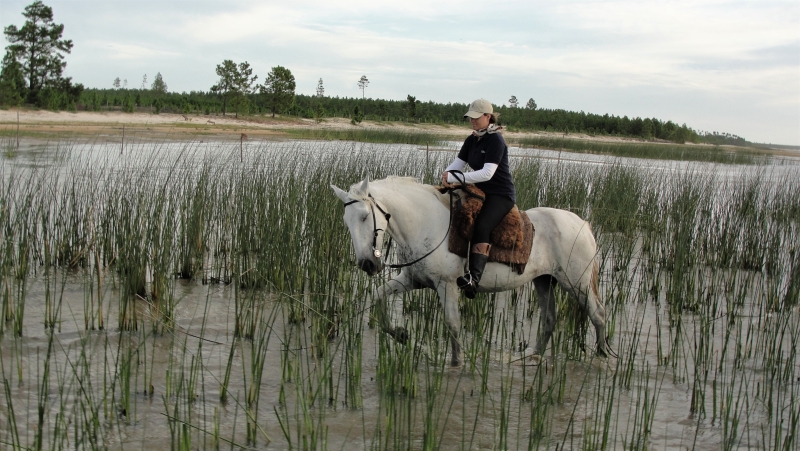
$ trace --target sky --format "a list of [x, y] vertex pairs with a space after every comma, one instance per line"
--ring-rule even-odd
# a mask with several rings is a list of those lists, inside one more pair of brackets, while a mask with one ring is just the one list
[[[214, 68], [225, 59], [250, 62], [261, 83], [274, 65], [288, 67], [296, 78], [298, 94], [314, 94], [320, 77], [327, 96], [361, 97], [357, 82], [363, 74], [369, 78], [366, 97], [403, 100], [410, 94], [423, 101], [468, 103], [477, 98], [486, 98], [496, 105], [507, 104], [513, 94], [523, 105], [532, 97], [540, 108], [556, 108], [591, 113], [670, 120], [701, 131], [733, 133], [755, 142], [800, 145], [800, 0], [787, 1], [551, 1], [456, 1], [300, 0], [282, 1], [138, 0], [44, 0], [53, 9], [55, 22], [65, 24], [64, 37], [75, 43], [64, 74], [89, 88], [111, 88], [115, 77], [128, 81], [128, 88], [139, 88], [146, 73], [148, 86], [159, 71], [171, 91], [207, 91], [218, 80]], [[0, 25], [23, 25], [22, 10], [32, 1], [1, 0]]]

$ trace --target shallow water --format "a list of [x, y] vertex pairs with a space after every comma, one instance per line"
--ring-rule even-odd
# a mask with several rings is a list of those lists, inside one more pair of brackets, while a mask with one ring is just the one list
[[[97, 405], [112, 412], [99, 412], [106, 445], [113, 449], [163, 448], [170, 436], [169, 409], [182, 402], [171, 394], [167, 375], [186, 371], [193, 358], [202, 362], [196, 390], [197, 399], [189, 405], [193, 427], [213, 431], [215, 409], [219, 409], [219, 436], [240, 444], [246, 444], [244, 408], [250, 342], [237, 343], [227, 405], [219, 403], [220, 383], [224, 376], [233, 338], [233, 287], [180, 282], [174, 288], [180, 301], [173, 333], [155, 334], [151, 331], [121, 332], [113, 328], [103, 331], [83, 331], [84, 284], [81, 279], [71, 274], [64, 285], [61, 323], [55, 333], [45, 407], [51, 435], [62, 415], [79, 415], [91, 402], [109, 391], [117, 392], [117, 406], [111, 399]], [[616, 381], [617, 359], [570, 360], [566, 355], [550, 355], [537, 367], [528, 358], [509, 363], [525, 356], [495, 336], [486, 370], [490, 371], [485, 394], [481, 395], [481, 368], [473, 373], [469, 362], [458, 368], [420, 365], [417, 397], [395, 395], [396, 412], [407, 431], [400, 434], [413, 449], [422, 446], [425, 421], [434, 421], [443, 447], [491, 449], [501, 440], [500, 423], [507, 420], [506, 442], [509, 449], [527, 449], [533, 403], [522, 399], [523, 390], [530, 389], [535, 371], [557, 371], [560, 364], [566, 378], [562, 402], [548, 408], [551, 436], [539, 446], [576, 449], [604, 412], [596, 410]], [[676, 371], [669, 365], [658, 366], [656, 328], [669, 335], [664, 323], [665, 311], [648, 304], [635, 304], [616, 310], [617, 333], [612, 345], [621, 357], [633, 339], [638, 341], [631, 388], [617, 387], [614, 416], [610, 424], [612, 448], [620, 448], [634, 426], [638, 398], [647, 386], [656, 403], [649, 440], [650, 447], [670, 449], [718, 449], [724, 432], [719, 420], [690, 414], [692, 359], [681, 362]], [[15, 338], [6, 333], [0, 345], [18, 430], [23, 443], [32, 444], [41, 381], [50, 334], [43, 330], [44, 313], [42, 302], [44, 287], [36, 279], [30, 284], [23, 337]], [[365, 328], [363, 341], [362, 408], [352, 410], [340, 401], [329, 404], [323, 401], [310, 408], [310, 415], [322, 423], [328, 449], [372, 447], [379, 440], [389, 402], [377, 383], [378, 339], [376, 330]], [[281, 340], [289, 333], [308, 335], [307, 324], [290, 325], [281, 317], [273, 323], [261, 388], [257, 421], [271, 441], [269, 449], [282, 449], [288, 446], [274, 411], [284, 409], [298, 430], [291, 393], [301, 384], [286, 382], [289, 402], [281, 404]], [[762, 427], [770, 423], [758, 396], [751, 396], [751, 406], [737, 406], [744, 421], [738, 445], [761, 450]], [[131, 375], [131, 412], [120, 412], [118, 374], [113, 363], [128, 349], [138, 349]], [[736, 390], [752, 390], [766, 382], [754, 354], [752, 369], [741, 373], [749, 380]], [[535, 337], [538, 314], [529, 319], [517, 312], [518, 333], [526, 338]], [[312, 379], [321, 372], [314, 363], [314, 353], [300, 350], [306, 378]], [[109, 288], [105, 294], [108, 306], [106, 324], [114, 323], [116, 290]], [[211, 448], [212, 435], [194, 431], [191, 442], [198, 448]], [[440, 387], [430, 394], [425, 379], [441, 371]], [[685, 334], [692, 338], [698, 325], [694, 318], [685, 314]], [[334, 358], [333, 384], [343, 383], [339, 370], [341, 359]], [[495, 299], [497, 313], [513, 308], [502, 298]], [[796, 403], [800, 380], [786, 386]], [[797, 341], [798, 321], [796, 312], [788, 325]], [[408, 319], [416, 314], [402, 316], [399, 298], [394, 304], [396, 317]], [[722, 328], [713, 338], [715, 348], [723, 347]], [[340, 355], [342, 342], [329, 342], [329, 350]], [[424, 412], [430, 396], [436, 397], [433, 413]], [[143, 317], [149, 315], [149, 306], [143, 302], [138, 306]], [[153, 393], [148, 395], [147, 374], [152, 376]], [[260, 435], [256, 448], [264, 448], [267, 441]], [[89, 369], [75, 369], [86, 363], [79, 357], [84, 352]], [[719, 398], [730, 382], [720, 382]], [[55, 436], [45, 436], [46, 443], [59, 442]], [[747, 336], [748, 323], [738, 334]], [[272, 309], [281, 307], [273, 301], [267, 301]], [[693, 344], [687, 343], [683, 351], [690, 352]], [[588, 337], [587, 348], [592, 349], [593, 339]], [[2, 439], [10, 443], [7, 428]], [[474, 339], [467, 330], [464, 341]], [[795, 362], [794, 374], [800, 376]]]
[[[620, 358], [593, 359], [594, 331], [574, 336], [561, 321], [543, 363], [527, 358], [538, 331], [538, 308], [526, 289], [514, 296], [478, 297], [479, 308], [493, 305], [492, 333], [478, 333], [467, 323], [461, 337], [466, 363], [452, 369], [431, 293], [393, 299], [393, 321], [411, 331], [411, 344], [400, 347], [369, 326], [368, 287], [356, 282], [357, 313], [339, 320], [357, 324], [326, 343], [323, 357], [312, 335], [312, 316], [299, 323], [290, 322], [287, 295], [298, 302], [310, 293], [281, 293], [274, 290], [242, 290], [230, 285], [177, 280], [170, 284], [177, 303], [174, 329], [153, 331], [158, 306], [142, 299], [133, 301], [139, 319], [137, 331], [119, 331], [119, 307], [126, 301], [119, 288], [120, 276], [109, 270], [103, 273], [102, 304], [105, 330], [86, 330], [86, 316], [98, 307], [86, 307], [97, 289], [93, 268], [58, 270], [46, 277], [40, 270], [23, 284], [6, 277], [3, 289], [9, 295], [25, 288], [22, 337], [14, 336], [8, 324], [0, 341], [6, 408], [0, 410], [0, 443], [33, 447], [41, 413], [44, 447], [58, 449], [91, 449], [96, 442], [111, 449], [161, 449], [191, 442], [190, 449], [224, 448], [421, 449], [427, 444], [444, 449], [642, 449], [772, 449], [798, 431], [797, 414], [800, 404], [800, 312], [797, 307], [778, 312], [767, 309], [767, 298], [784, 280], [771, 280], [756, 273], [702, 268], [685, 277], [686, 296], [707, 301], [695, 309], [671, 317], [667, 291], [676, 276], [652, 263], [657, 258], [643, 252], [639, 241], [627, 269], [614, 271], [613, 252], [608, 251], [600, 284], [612, 326], [611, 345]], [[106, 145], [75, 145], [67, 151], [41, 146], [3, 161], [4, 174], [36, 168], [67, 175], [69, 167], [90, 168], [91, 172], [139, 170], [168, 175], [185, 158], [230, 165], [241, 157], [229, 143], [132, 144], [125, 156], [112, 155]], [[547, 158], [548, 164], [628, 164], [647, 171], [709, 172], [735, 180], [759, 170], [781, 177], [798, 169], [796, 164], [760, 168], [611, 159], [575, 154], [563, 159], [543, 151], [512, 149], [512, 154]], [[349, 152], [425, 155], [420, 147], [341, 143], [287, 142], [249, 145], [241, 151], [244, 163], [288, 151], [303, 159]], [[251, 414], [257, 426], [255, 443], [248, 443], [246, 401], [253, 380], [251, 348], [268, 339], [257, 407]], [[234, 339], [237, 300], [250, 305], [264, 328], [255, 340]], [[357, 407], [352, 407], [347, 379], [355, 366], [346, 359], [360, 355]], [[49, 305], [60, 306], [54, 332], [45, 329]], [[232, 350], [228, 402], [219, 401]], [[399, 363], [417, 359], [412, 371]], [[562, 314], [570, 301], [564, 298], [559, 305]], [[707, 348], [707, 360], [696, 357]], [[798, 449], [797, 438], [786, 449]], [[384, 274], [363, 283], [377, 283]], [[393, 374], [406, 379], [395, 384]], [[541, 426], [541, 438], [531, 433]]]
[[[132, 137], [125, 144], [100, 141], [53, 142], [30, 140], [23, 140], [19, 150], [7, 150], [1, 165], [6, 169], [13, 167], [62, 167], [69, 164], [78, 166], [100, 164], [115, 167], [153, 167], [162, 164], [172, 166], [176, 158], [201, 160], [211, 158], [220, 162], [241, 160], [245, 163], [266, 156], [271, 152], [292, 151], [300, 158], [312, 158], [322, 160], [334, 154], [367, 152], [395, 156], [406, 155], [423, 156], [428, 153], [432, 164], [439, 153], [456, 154], [461, 146], [461, 142], [445, 142], [442, 147], [430, 148], [405, 144], [381, 144], [340, 141], [333, 142], [306, 140], [253, 140], [244, 142], [211, 140], [201, 138], [185, 141], [171, 140], [154, 143], [151, 137]], [[800, 164], [800, 157], [772, 157], [755, 165], [734, 165], [664, 160], [651, 160], [529, 148], [509, 146], [509, 154], [512, 164], [532, 158], [556, 164], [573, 165], [621, 165], [660, 171], [680, 171], [724, 173], [734, 177], [766, 170], [777, 174], [796, 171]], [[444, 159], [449, 160], [456, 155], [447, 155]]]

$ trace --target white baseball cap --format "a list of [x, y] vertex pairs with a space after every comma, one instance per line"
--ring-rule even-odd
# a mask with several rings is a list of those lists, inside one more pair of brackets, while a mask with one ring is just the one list
[[474, 101], [470, 104], [469, 109], [464, 116], [469, 118], [476, 119], [480, 117], [485, 114], [493, 114], [493, 109], [492, 104], [488, 101], [484, 99], [479, 99]]

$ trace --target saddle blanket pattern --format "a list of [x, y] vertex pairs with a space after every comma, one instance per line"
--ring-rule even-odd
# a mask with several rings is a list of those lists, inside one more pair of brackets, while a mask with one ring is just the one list
[[[490, 238], [492, 246], [488, 261], [506, 264], [519, 274], [523, 274], [531, 252], [535, 230], [527, 214], [522, 213], [515, 205], [498, 226], [493, 230]], [[469, 240], [474, 228], [474, 221], [483, 206], [484, 193], [473, 185], [466, 185], [466, 189], [460, 191], [460, 199], [454, 209], [451, 230], [448, 243], [450, 252], [466, 259], [469, 248]], [[440, 192], [445, 192], [446, 188], [440, 188]]]

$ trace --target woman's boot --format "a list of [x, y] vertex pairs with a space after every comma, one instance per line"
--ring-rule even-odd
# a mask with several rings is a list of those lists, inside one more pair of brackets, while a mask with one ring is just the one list
[[466, 297], [473, 299], [477, 293], [478, 288], [489, 254], [491, 247], [490, 243], [478, 243], [473, 245], [469, 257], [469, 271], [462, 276], [457, 277], [457, 285], [459, 289], [463, 290]]

